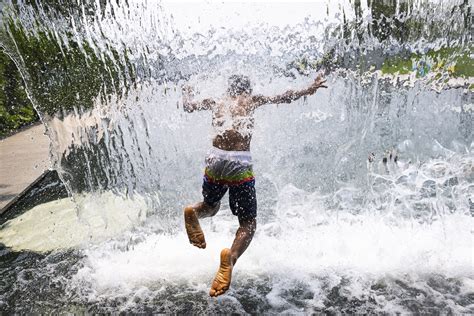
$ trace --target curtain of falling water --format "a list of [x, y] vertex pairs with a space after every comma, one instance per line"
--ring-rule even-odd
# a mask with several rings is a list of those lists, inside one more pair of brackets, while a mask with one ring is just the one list
[[[368, 203], [362, 197], [371, 186], [367, 156], [374, 151], [378, 163], [387, 149], [398, 148], [407, 164], [438, 157], [443, 149], [461, 154], [472, 150], [472, 111], [469, 106], [469, 74], [463, 74], [465, 59], [473, 56], [469, 30], [471, 19], [468, 1], [456, 1], [449, 4], [420, 1], [380, 3], [343, 2], [314, 9], [313, 15], [286, 24], [250, 22], [243, 28], [231, 22], [224, 26], [196, 27], [197, 32], [182, 27], [162, 5], [138, 1], [80, 1], [74, 4], [60, 1], [16, 1], [3, 4], [1, 44], [17, 63], [25, 79], [30, 97], [46, 126], [52, 142], [51, 152], [55, 166], [72, 195], [110, 191], [124, 196], [143, 195], [151, 198], [159, 212], [171, 212], [185, 201], [198, 199], [203, 156], [210, 145], [210, 115], [205, 113], [184, 114], [181, 107], [181, 86], [186, 83], [196, 86], [202, 97], [218, 97], [225, 92], [227, 78], [234, 73], [244, 73], [252, 78], [255, 92], [270, 95], [307, 85], [319, 70], [329, 79], [330, 88], [289, 106], [268, 106], [258, 111], [253, 147], [257, 171], [265, 193], [260, 197], [264, 201], [274, 198], [271, 188], [290, 183], [309, 191], [316, 190], [336, 195], [341, 188], [354, 187], [362, 189], [350, 208], [361, 209]], [[448, 16], [452, 23], [443, 23]], [[397, 71], [401, 76], [390, 76]], [[457, 70], [457, 79], [451, 78]]]

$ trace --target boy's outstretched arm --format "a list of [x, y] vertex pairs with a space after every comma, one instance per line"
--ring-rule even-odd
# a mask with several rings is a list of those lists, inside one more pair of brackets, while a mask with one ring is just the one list
[[190, 113], [194, 111], [206, 110], [210, 110], [215, 104], [215, 101], [212, 99], [206, 99], [199, 101], [193, 101], [194, 93], [192, 89], [192, 88], [188, 86], [184, 86], [182, 89], [183, 101], [183, 108], [185, 111]]
[[322, 79], [319, 75], [312, 84], [308, 88], [297, 91], [289, 90], [284, 93], [283, 94], [271, 97], [267, 97], [262, 95], [257, 95], [253, 96], [252, 100], [254, 104], [255, 108], [268, 103], [273, 104], [290, 103], [304, 96], [311, 95], [315, 93], [319, 88], [328, 88], [323, 84], [327, 81]]

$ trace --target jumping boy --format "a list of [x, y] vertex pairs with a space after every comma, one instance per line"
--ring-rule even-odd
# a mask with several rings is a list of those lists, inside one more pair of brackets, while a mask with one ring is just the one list
[[199, 248], [206, 248], [205, 237], [197, 219], [214, 216], [220, 208], [220, 200], [229, 189], [229, 202], [232, 213], [238, 217], [239, 225], [234, 241], [230, 249], [226, 248], [221, 251], [220, 258], [220, 265], [210, 290], [210, 296], [218, 296], [224, 294], [230, 287], [233, 266], [249, 245], [256, 230], [257, 205], [254, 176], [250, 151], [250, 146], [254, 124], [254, 112], [260, 105], [271, 104], [290, 103], [304, 96], [315, 94], [318, 88], [326, 88], [325, 81], [318, 76], [308, 88], [298, 91], [289, 90], [283, 94], [272, 97], [266, 97], [262, 95], [252, 95], [252, 90], [249, 78], [241, 75], [234, 75], [229, 78], [229, 85], [226, 96], [219, 100], [207, 99], [200, 101], [193, 101], [193, 90], [189, 87], [183, 87], [183, 106], [185, 111], [190, 112], [204, 110], [210, 110], [212, 114], [212, 125], [215, 129], [216, 135], [213, 139], [213, 146], [209, 151], [206, 158], [206, 166], [202, 188], [203, 202], [188, 206], [184, 210], [185, 226], [190, 243]]

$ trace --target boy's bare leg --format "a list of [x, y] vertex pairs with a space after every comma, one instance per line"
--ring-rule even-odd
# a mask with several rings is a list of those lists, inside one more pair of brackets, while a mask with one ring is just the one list
[[208, 206], [205, 202], [201, 202], [194, 205], [188, 206], [184, 209], [184, 213], [185, 225], [186, 230], [190, 243], [197, 247], [202, 249], [206, 248], [206, 244], [204, 235], [199, 223], [198, 219], [212, 216], [216, 214], [221, 204], [218, 204], [214, 207]]
[[236, 236], [232, 245], [231, 249], [226, 248], [221, 251], [220, 265], [217, 273], [211, 287], [209, 294], [215, 297], [224, 294], [229, 289], [231, 281], [233, 267], [238, 259], [245, 251], [249, 245], [254, 235], [256, 228], [256, 219], [252, 219], [250, 220], [244, 220], [240, 221], [240, 226], [236, 233]]

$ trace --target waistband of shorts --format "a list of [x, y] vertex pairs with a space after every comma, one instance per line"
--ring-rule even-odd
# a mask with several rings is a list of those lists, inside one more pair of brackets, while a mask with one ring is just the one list
[[220, 149], [216, 147], [212, 146], [208, 151], [208, 155], [211, 154], [216, 156], [220, 158], [226, 159], [236, 160], [251, 161], [251, 152], [249, 151], [228, 151]]

